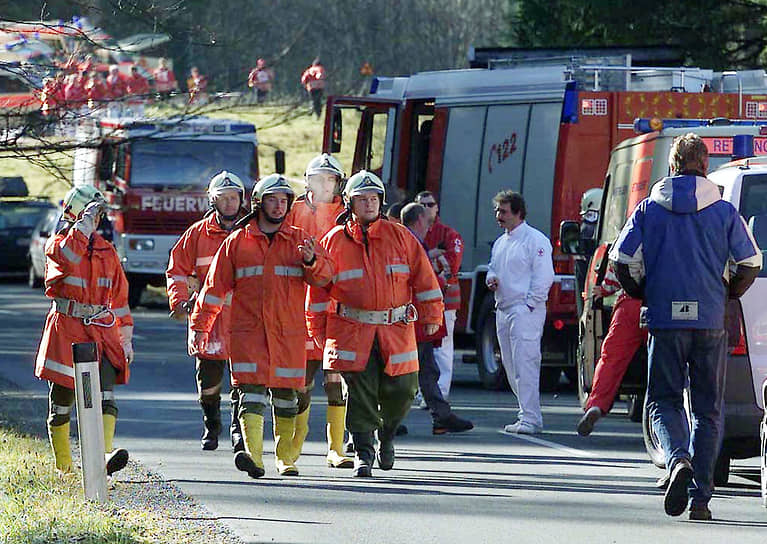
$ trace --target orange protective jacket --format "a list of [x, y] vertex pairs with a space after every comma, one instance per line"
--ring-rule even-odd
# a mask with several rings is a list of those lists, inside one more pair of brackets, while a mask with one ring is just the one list
[[307, 236], [306, 232], [285, 222], [275, 234], [270, 244], [268, 237], [260, 231], [255, 220], [229, 235], [216, 254], [191, 316], [191, 329], [209, 333], [227, 294], [232, 291], [230, 358], [233, 386], [247, 383], [272, 387], [297, 389], [304, 386], [306, 368], [304, 294], [305, 290], [304, 282], [321, 285], [329, 281], [332, 275], [331, 263], [319, 246], [313, 266], [305, 267], [297, 247]]
[[301, 82], [309, 92], [315, 89], [324, 89], [325, 87], [326, 72], [322, 65], [310, 65], [303, 73], [301, 77]]
[[[287, 216], [286, 221], [303, 229], [318, 241], [332, 229], [336, 226], [336, 218], [345, 209], [341, 197], [335, 197], [331, 203], [319, 203], [311, 205], [304, 199], [298, 199]], [[307, 334], [306, 340], [307, 360], [318, 361], [323, 359], [323, 352]]]
[[[214, 257], [218, 249], [230, 233], [222, 228], [216, 219], [216, 214], [212, 212], [209, 216], [195, 223], [184, 232], [171, 251], [169, 265], [166, 272], [169, 303], [171, 311], [183, 302], [190, 300], [189, 277], [194, 275], [200, 283], [204, 281]], [[226, 296], [224, 302], [224, 306], [212, 325], [208, 344], [202, 358], [214, 360], [229, 359], [229, 336], [231, 305], [231, 296]]]
[[443, 287], [445, 307], [446, 310], [459, 310], [461, 301], [461, 293], [458, 278], [463, 256], [464, 248], [463, 240], [458, 232], [441, 222], [438, 216], [435, 222], [430, 228], [424, 240], [426, 247], [430, 250], [437, 248], [445, 250], [444, 256], [449, 268], [449, 277]]
[[323, 368], [330, 370], [355, 372], [365, 370], [375, 337], [377, 338], [387, 375], [394, 376], [410, 373], [419, 370], [414, 323], [397, 323], [389, 325], [367, 324], [326, 311], [329, 303], [335, 308], [339, 303], [355, 309], [383, 311], [413, 303], [418, 313], [419, 324], [441, 324], [443, 319], [442, 293], [430, 262], [419, 241], [403, 226], [381, 218], [370, 225], [366, 233], [358, 223], [351, 221], [336, 227], [325, 236], [321, 243], [332, 260], [335, 272], [331, 283], [322, 288], [312, 286], [309, 291], [307, 318], [310, 335], [324, 345]]
[[[45, 248], [46, 260], [45, 293], [47, 297], [69, 299], [80, 303], [107, 306], [115, 316], [112, 326], [84, 325], [83, 319], [59, 313], [52, 307], [47, 316], [43, 333], [36, 359], [35, 376], [71, 389], [75, 388], [72, 347], [73, 343], [95, 342], [100, 356], [105, 356], [117, 371], [116, 384], [126, 384], [129, 379], [129, 370], [118, 327], [134, 325], [128, 305], [128, 284], [117, 254], [113, 246], [97, 233], [92, 234], [92, 247], [89, 248], [89, 238], [74, 226], [49, 238]], [[108, 325], [112, 320], [111, 314], [95, 321], [103, 325]]]

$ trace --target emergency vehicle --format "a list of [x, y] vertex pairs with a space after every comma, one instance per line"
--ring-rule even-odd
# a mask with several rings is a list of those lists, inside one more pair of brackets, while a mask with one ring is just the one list
[[250, 188], [258, 175], [257, 139], [255, 125], [240, 121], [198, 117], [161, 119], [104, 118], [83, 121], [78, 127], [77, 139], [81, 146], [75, 150], [74, 167], [74, 184], [94, 184], [105, 196], [110, 206], [109, 217], [113, 227], [114, 244], [120, 257], [130, 285], [129, 301], [131, 306], [136, 306], [146, 285], [164, 286], [170, 251], [181, 234], [208, 210], [207, 185], [213, 176], [224, 169], [236, 173]]
[[558, 231], [561, 220], [577, 216], [581, 195], [589, 188], [601, 186], [612, 147], [633, 134], [633, 122], [636, 117], [737, 118], [767, 118], [767, 95], [753, 96], [746, 91], [765, 93], [764, 71], [719, 73], [697, 68], [660, 68], [632, 67], [628, 58], [621, 66], [571, 63], [427, 72], [405, 77], [380, 77], [373, 80], [369, 97], [328, 97], [322, 150], [349, 159], [352, 173], [362, 168], [376, 172], [389, 187], [387, 194], [390, 203], [427, 189], [438, 194], [441, 220], [458, 231], [466, 244], [460, 277], [462, 307], [458, 312], [456, 335], [475, 343], [480, 378], [486, 387], [497, 388], [506, 385], [496, 340], [493, 298], [484, 285], [491, 245], [500, 233], [494, 219], [491, 199], [499, 190], [509, 188], [523, 193], [527, 203], [527, 222], [552, 238], [555, 280], [550, 293], [542, 344], [542, 389], [555, 385], [563, 368], [574, 379], [578, 335], [572, 259], [558, 249]]
[[[692, 131], [702, 137], [710, 152], [709, 179], [721, 188], [723, 198], [735, 206], [747, 222], [763, 252], [767, 249], [767, 157], [732, 160], [758, 153], [767, 155], [767, 122], [736, 120], [638, 119], [634, 126], [641, 135], [623, 141], [613, 150], [604, 180], [602, 205], [597, 231], [596, 250], [590, 262], [585, 288], [584, 309], [580, 319], [580, 346], [577, 364], [577, 387], [581, 405], [586, 404], [603, 340], [606, 336], [616, 295], [594, 300], [593, 289], [601, 283], [606, 271], [609, 249], [638, 203], [648, 196], [654, 183], [669, 174], [668, 158], [671, 145], [675, 137]], [[762, 388], [767, 376], [767, 307], [763, 304], [767, 293], [767, 269], [763, 269], [749, 290], [738, 300], [729, 300], [726, 310], [726, 324], [728, 335], [724, 441], [715, 472], [715, 485], [725, 485], [728, 479], [730, 459], [757, 456], [760, 451], [759, 429], [765, 406]], [[647, 351], [643, 348], [637, 351], [619, 389], [619, 394], [629, 394], [629, 415], [636, 421], [642, 421], [646, 448], [653, 462], [660, 467], [664, 466], [664, 457], [657, 438], [652, 431], [644, 399], [647, 375]], [[578, 253], [578, 222], [567, 221], [562, 224], [560, 236], [564, 253]]]

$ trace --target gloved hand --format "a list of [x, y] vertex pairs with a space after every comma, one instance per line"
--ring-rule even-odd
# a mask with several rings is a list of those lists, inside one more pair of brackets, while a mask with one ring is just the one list
[[436, 324], [425, 324], [424, 327], [424, 332], [426, 336], [431, 336], [437, 333], [440, 327], [440, 325]]
[[188, 347], [188, 352], [190, 356], [194, 356], [198, 354], [204, 353], [208, 342], [209, 335], [207, 332], [192, 330], [189, 336]]
[[103, 202], [93, 201], [87, 205], [80, 218], [75, 224], [75, 227], [88, 237], [93, 233], [98, 225], [101, 216], [104, 212]]
[[121, 340], [121, 344], [123, 348], [127, 361], [129, 365], [133, 363], [134, 357], [134, 353], [132, 343], [133, 329], [133, 325], [127, 325], [119, 328], [119, 332]]
[[190, 311], [190, 306], [188, 301], [184, 301], [179, 304], [170, 312], [169, 317], [176, 321], [185, 323], [187, 321]]

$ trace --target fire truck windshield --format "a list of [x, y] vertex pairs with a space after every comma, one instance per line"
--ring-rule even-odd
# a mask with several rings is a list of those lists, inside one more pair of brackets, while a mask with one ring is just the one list
[[255, 152], [253, 143], [232, 141], [206, 141], [159, 139], [138, 140], [132, 144], [131, 151], [130, 183], [132, 187], [161, 187], [177, 189], [205, 188], [214, 175], [223, 170], [234, 172], [243, 180], [252, 179], [255, 168]]

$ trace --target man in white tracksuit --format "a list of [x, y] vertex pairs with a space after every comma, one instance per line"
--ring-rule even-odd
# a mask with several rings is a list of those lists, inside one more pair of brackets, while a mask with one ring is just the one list
[[533, 434], [541, 432], [543, 428], [539, 390], [541, 354], [540, 344], [546, 313], [546, 300], [554, 278], [551, 243], [545, 235], [525, 222], [526, 210], [522, 195], [506, 189], [493, 198], [497, 223], [506, 231], [493, 244], [486, 282], [489, 289], [495, 293], [497, 335], [500, 346], [503, 365], [510, 384], [519, 404], [518, 421], [505, 427], [505, 433]]

